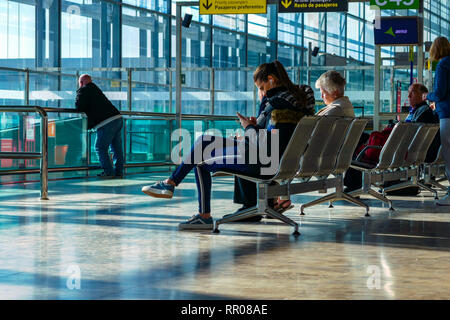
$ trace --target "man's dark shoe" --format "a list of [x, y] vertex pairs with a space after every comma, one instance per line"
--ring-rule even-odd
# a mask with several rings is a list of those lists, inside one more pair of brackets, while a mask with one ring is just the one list
[[[256, 216], [254, 216], [237, 220], [231, 222], [260, 222], [262, 218], [261, 214]], [[252, 207], [253, 206], [243, 206], [234, 213], [232, 213], [234, 214], [242, 211]], [[225, 218], [231, 216], [232, 214], [228, 214], [226, 215], [224, 215], [223, 218]]]

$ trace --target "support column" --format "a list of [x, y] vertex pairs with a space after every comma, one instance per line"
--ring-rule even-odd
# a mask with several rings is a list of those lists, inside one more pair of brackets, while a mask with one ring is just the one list
[[381, 85], [380, 81], [381, 77], [381, 48], [378, 44], [375, 47], [375, 54], [374, 77], [374, 107], [373, 126], [375, 131], [378, 131], [380, 127], [380, 115], [379, 117], [380, 109], [380, 101], [381, 103], [380, 97]]
[[182, 27], [181, 23], [182, 7], [181, 5], [177, 4], [176, 9], [176, 40], [177, 38], [176, 45], [176, 111], [176, 129], [182, 129], [181, 116], [181, 100], [182, 98], [181, 93], [182, 87], [181, 79], [182, 57]]
[[424, 49], [423, 45], [421, 45], [417, 47], [418, 52], [417, 71], [417, 75], [418, 81], [419, 83], [423, 83], [424, 77], [423, 78], [424, 70]]
[[46, 28], [45, 10], [43, 0], [36, 0], [35, 11], [35, 53], [36, 51], [35, 67], [44, 67], [45, 51], [45, 44], [46, 36], [45, 32]]
[[54, 0], [51, 4], [49, 10], [49, 67], [61, 67], [61, 0]]

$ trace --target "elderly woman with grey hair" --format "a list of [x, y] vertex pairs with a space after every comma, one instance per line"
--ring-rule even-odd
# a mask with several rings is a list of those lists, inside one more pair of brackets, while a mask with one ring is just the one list
[[321, 116], [334, 116], [351, 117], [355, 117], [353, 106], [348, 97], [344, 95], [345, 88], [346, 84], [346, 80], [342, 77], [340, 73], [336, 71], [328, 71], [320, 76], [316, 83], [316, 88], [320, 89], [322, 98], [326, 105], [326, 107], [320, 110], [316, 115]]

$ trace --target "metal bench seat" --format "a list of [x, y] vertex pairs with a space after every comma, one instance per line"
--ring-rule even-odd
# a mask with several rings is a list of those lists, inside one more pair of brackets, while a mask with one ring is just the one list
[[368, 120], [350, 118], [324, 117], [311, 116], [302, 118], [298, 124], [280, 161], [279, 167], [275, 175], [269, 179], [262, 179], [235, 173], [226, 170], [218, 173], [220, 174], [227, 173], [257, 183], [258, 202], [256, 206], [230, 215], [214, 222], [214, 232], [219, 232], [219, 225], [257, 215], [265, 214], [294, 227], [294, 235], [299, 236], [298, 223], [269, 207], [268, 200], [278, 197], [289, 199], [291, 195], [334, 188], [339, 190], [333, 197], [340, 197], [364, 207], [368, 212], [368, 206], [348, 195], [343, 196], [343, 183], [342, 174], [350, 167], [351, 153], [357, 147], [353, 137], [356, 133], [359, 138]]
[[[411, 186], [417, 186], [435, 192], [417, 180], [420, 175], [420, 166], [426, 157], [426, 153], [438, 129], [438, 125], [432, 124], [412, 123], [398, 122], [383, 147], [377, 146], [369, 146], [364, 149], [352, 163], [351, 167], [362, 172], [362, 188], [349, 193], [353, 196], [369, 195], [388, 204], [390, 210], [394, 210], [392, 205], [392, 201], [385, 196], [386, 192], [400, 189]], [[369, 148], [381, 148], [379, 159], [377, 165], [369, 164], [363, 164], [361, 160], [363, 153]], [[383, 186], [385, 182], [403, 180], [405, 181], [396, 185], [385, 188]], [[373, 186], [381, 188], [383, 192], [382, 194], [372, 189]]]

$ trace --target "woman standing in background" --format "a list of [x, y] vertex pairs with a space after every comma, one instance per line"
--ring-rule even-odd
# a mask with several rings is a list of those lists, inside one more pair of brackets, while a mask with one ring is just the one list
[[[436, 111], [439, 116], [440, 124], [440, 131], [442, 147], [441, 152], [443, 158], [445, 162], [446, 174], [450, 183], [450, 43], [446, 37], [439, 37], [434, 40], [430, 50], [430, 60], [435, 61], [439, 61], [436, 70], [434, 82], [433, 92], [427, 95], [427, 99], [436, 104]], [[437, 202], [438, 205], [446, 206], [450, 206], [450, 191], [446, 196]]]

